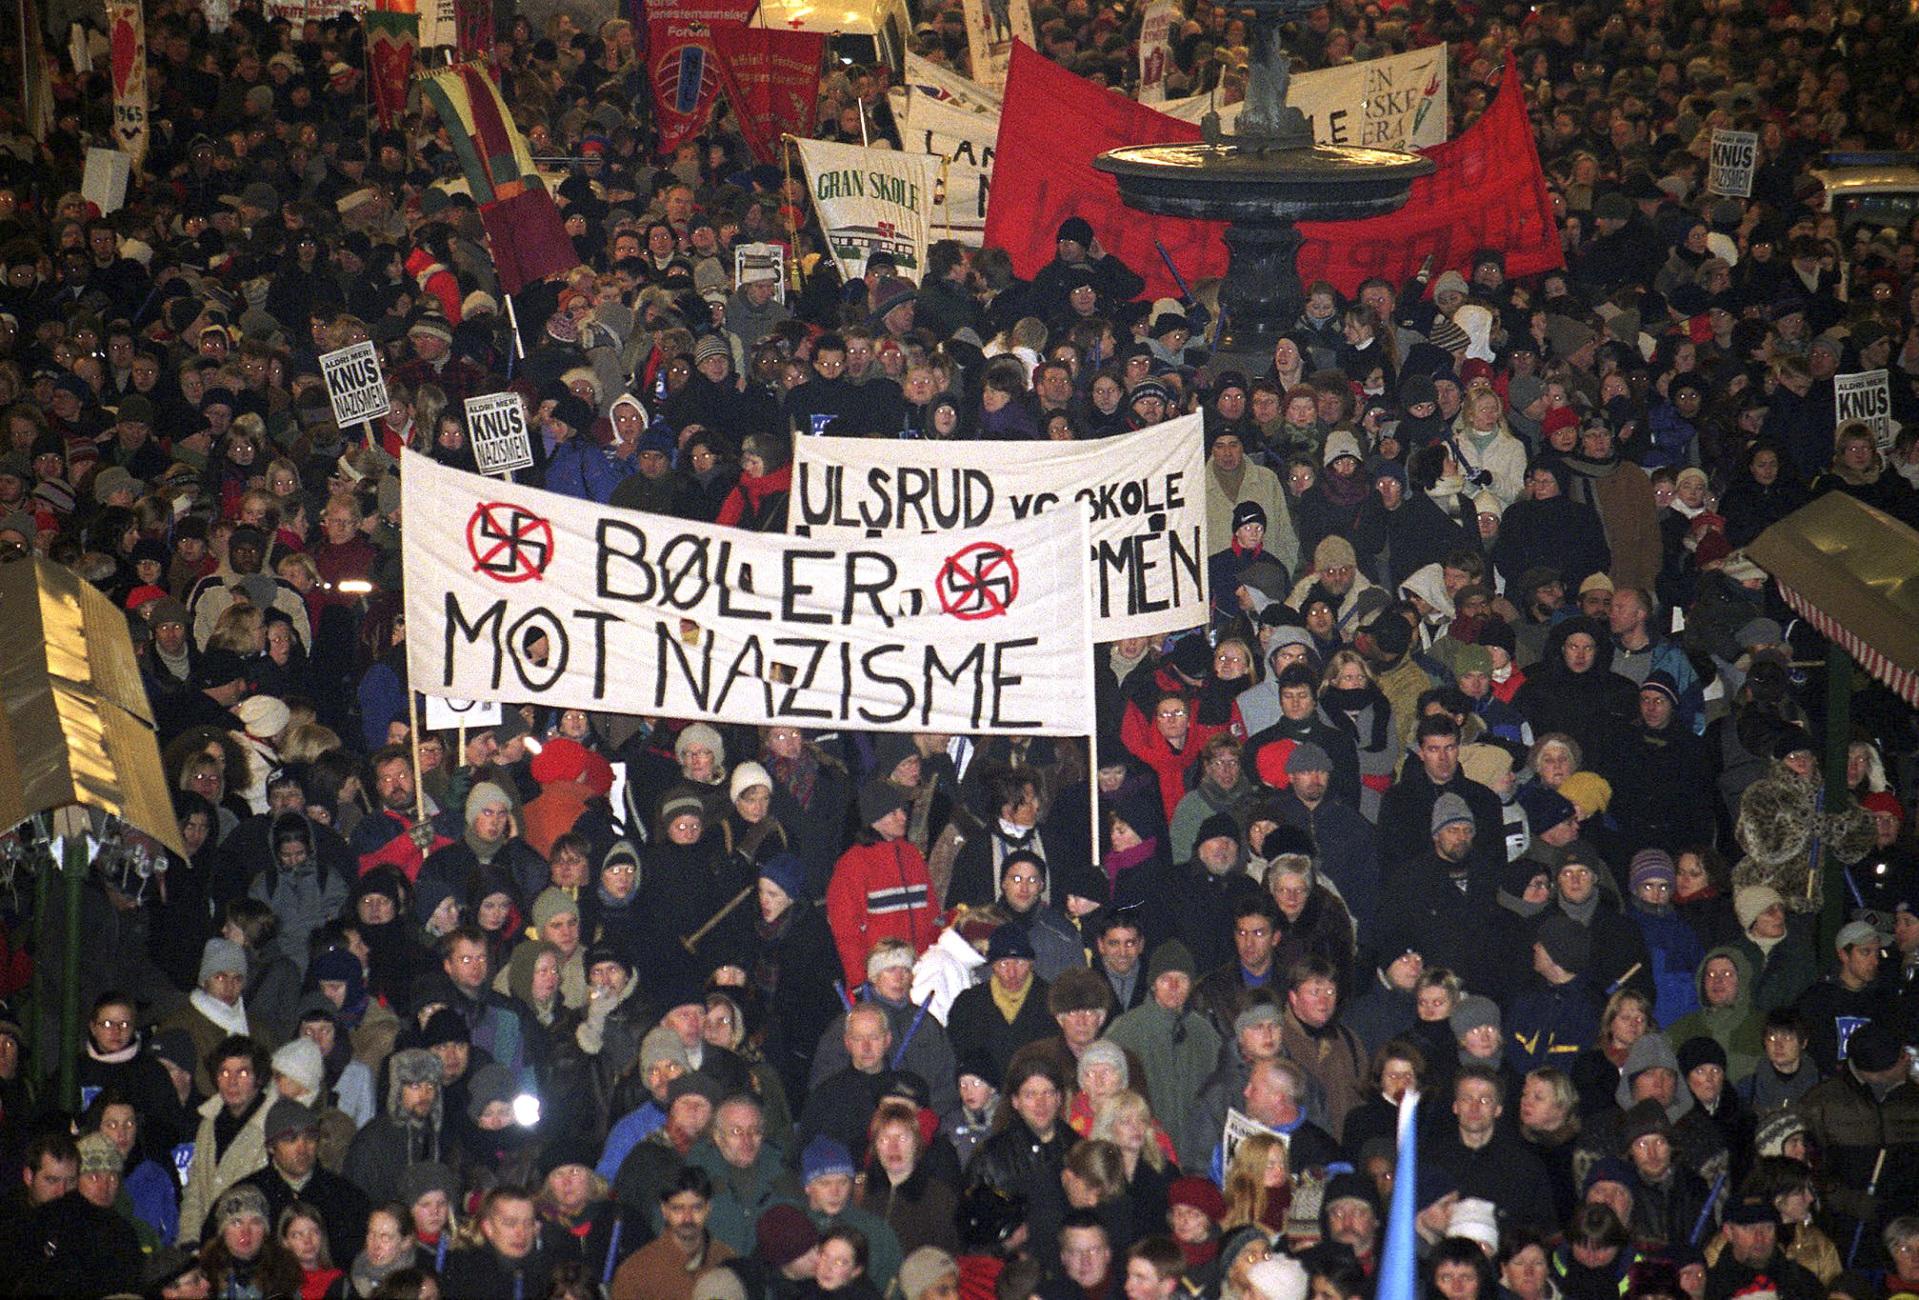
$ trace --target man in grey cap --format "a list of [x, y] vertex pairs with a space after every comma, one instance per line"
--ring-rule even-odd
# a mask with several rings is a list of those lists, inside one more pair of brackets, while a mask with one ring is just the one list
[[1304, 832], [1311, 839], [1315, 869], [1337, 888], [1353, 918], [1361, 943], [1368, 942], [1375, 921], [1380, 873], [1376, 830], [1353, 801], [1339, 796], [1334, 788], [1334, 760], [1320, 743], [1309, 741], [1296, 745], [1284, 761], [1285, 782], [1274, 804], [1282, 824]]
[[1381, 951], [1419, 951], [1428, 966], [1442, 965], [1459, 974], [1468, 988], [1486, 987], [1492, 975], [1484, 935], [1491, 922], [1490, 909], [1494, 882], [1476, 880], [1470, 870], [1477, 819], [1465, 800], [1453, 792], [1442, 792], [1428, 813], [1429, 847], [1427, 853], [1386, 870], [1382, 884], [1383, 896], [1394, 898], [1394, 906], [1381, 912], [1374, 945]]
[[[1260, 762], [1266, 748], [1289, 741], [1296, 744], [1311, 743], [1323, 750], [1330, 761], [1335, 795], [1356, 808], [1360, 797], [1360, 778], [1356, 744], [1351, 735], [1327, 721], [1318, 711], [1319, 674], [1304, 662], [1280, 667], [1275, 653], [1274, 675], [1269, 682], [1242, 694], [1236, 705], [1245, 723], [1249, 738], [1245, 747], [1247, 766], [1274, 787], [1284, 783], [1274, 779], [1275, 756]], [[1271, 712], [1266, 709], [1261, 699], [1255, 699], [1250, 714], [1247, 709], [1248, 698], [1260, 691], [1270, 692]], [[1303, 630], [1281, 628], [1276, 635], [1306, 635]], [[1283, 765], [1283, 750], [1277, 761]]]
[[1891, 1007], [1887, 991], [1878, 981], [1883, 946], [1880, 936], [1870, 923], [1856, 919], [1845, 924], [1835, 936], [1836, 965], [1800, 997], [1795, 1007], [1812, 1030], [1807, 1048], [1823, 1076], [1833, 1076], [1847, 1056], [1848, 1038], [1860, 1024], [1885, 1016]]
[[269, 1223], [277, 1223], [281, 1212], [297, 1200], [313, 1206], [320, 1213], [329, 1241], [358, 1241], [364, 1234], [369, 1207], [366, 1195], [348, 1179], [318, 1165], [320, 1123], [317, 1113], [301, 1102], [280, 1098], [269, 1105], [264, 1129], [269, 1165], [241, 1182], [239, 1186], [257, 1188], [267, 1200]]
[[1255, 1065], [1280, 1055], [1281, 1012], [1276, 992], [1256, 989], [1245, 996], [1244, 1005], [1232, 1025], [1233, 1037], [1218, 1066], [1203, 1080], [1193, 1105], [1188, 1110], [1178, 1146], [1182, 1150], [1206, 1151], [1219, 1138], [1229, 1109], [1240, 1106], [1248, 1079]]

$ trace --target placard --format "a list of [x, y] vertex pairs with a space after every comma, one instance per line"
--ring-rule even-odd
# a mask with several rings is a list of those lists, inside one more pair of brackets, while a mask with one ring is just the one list
[[1753, 132], [1715, 129], [1711, 138], [1708, 192], [1716, 195], [1746, 198], [1751, 197], [1759, 135]]
[[1889, 373], [1885, 368], [1871, 371], [1834, 375], [1835, 413], [1835, 429], [1853, 421], [1864, 423], [1873, 430], [1876, 444], [1881, 451], [1890, 450], [1896, 431], [1891, 416]]
[[915, 85], [901, 96], [901, 109], [895, 117], [906, 148], [932, 155], [944, 161], [943, 184], [936, 193], [935, 233], [977, 248], [983, 242], [999, 118], [997, 110], [987, 113], [923, 94]]
[[[1287, 105], [1304, 113], [1312, 126], [1316, 144], [1358, 146], [1405, 150], [1423, 149], [1446, 141], [1449, 127], [1447, 46], [1438, 44], [1405, 53], [1328, 68], [1293, 73], [1288, 82]], [[1218, 108], [1222, 130], [1233, 131], [1244, 102], [1215, 104], [1213, 94], [1201, 94], [1163, 103], [1159, 108], [1168, 115], [1196, 125], [1207, 111]]]
[[530, 468], [534, 463], [529, 426], [524, 402], [517, 392], [508, 391], [469, 398], [464, 404], [468, 433], [479, 472], [489, 475], [505, 475], [515, 470]]
[[785, 268], [785, 248], [777, 243], [744, 243], [735, 246], [734, 282], [736, 286], [745, 284], [747, 270], [772, 269], [775, 279], [777, 300], [784, 303], [787, 297], [787, 276]]
[[1174, 0], [1152, 0], [1145, 9], [1138, 40], [1138, 79], [1135, 97], [1139, 102], [1157, 104], [1166, 101], [1166, 73], [1173, 67], [1172, 37], [1177, 23], [1183, 20], [1183, 10]]
[[124, 207], [133, 159], [116, 149], [89, 147], [86, 152], [81, 191], [84, 197], [98, 206], [103, 215], [110, 214]]
[[962, 0], [962, 12], [968, 39], [971, 79], [993, 91], [1005, 86], [1015, 40], [1034, 47], [1036, 40], [1029, 0]]
[[1222, 1132], [1220, 1156], [1222, 1169], [1230, 1169], [1233, 1157], [1240, 1142], [1250, 1135], [1263, 1134], [1276, 1138], [1284, 1149], [1290, 1150], [1290, 1134], [1282, 1132], [1260, 1122], [1236, 1108], [1229, 1108]]
[[410, 519], [437, 524], [406, 529], [402, 545], [410, 685], [424, 694], [759, 725], [778, 723], [895, 732], [1088, 735], [1093, 727], [1087, 511], [1079, 509], [958, 532], [840, 541], [757, 533], [602, 505], [454, 470], [410, 450], [402, 452], [402, 509]]
[[456, 730], [462, 726], [472, 729], [497, 725], [503, 719], [503, 706], [498, 702], [484, 702], [429, 695], [424, 698], [423, 726], [428, 730]]
[[1207, 556], [1227, 541], [1207, 539], [1202, 416], [1193, 414], [1117, 437], [1091, 441], [1026, 443], [914, 441], [885, 439], [797, 438], [787, 516], [792, 533], [817, 537], [891, 537], [977, 528], [1034, 517], [1083, 501], [1092, 507], [1089, 549], [1096, 641], [1179, 632], [1208, 621]]
[[391, 408], [375, 344], [369, 339], [320, 356], [323, 377], [336, 423], [342, 430], [353, 424], [371, 421], [385, 416]]

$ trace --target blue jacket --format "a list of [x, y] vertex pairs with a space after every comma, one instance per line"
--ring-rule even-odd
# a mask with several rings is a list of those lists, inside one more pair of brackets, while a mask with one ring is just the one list
[[1578, 976], [1566, 984], [1552, 985], [1536, 976], [1515, 999], [1505, 1018], [1506, 1039], [1505, 1060], [1517, 1075], [1549, 1064], [1568, 1072], [1579, 1051], [1597, 1042], [1602, 997], [1586, 977]]
[[609, 501], [614, 489], [634, 471], [630, 462], [612, 460], [595, 444], [577, 436], [562, 443], [543, 435], [545, 462], [541, 472], [541, 484], [546, 490], [603, 504]]
[[1679, 1018], [1698, 1009], [1699, 1004], [1694, 975], [1704, 958], [1704, 951], [1693, 928], [1670, 908], [1660, 913], [1651, 913], [1633, 905], [1627, 913], [1640, 930], [1650, 956], [1652, 977], [1655, 988], [1655, 1017], [1660, 1025], [1671, 1025]]

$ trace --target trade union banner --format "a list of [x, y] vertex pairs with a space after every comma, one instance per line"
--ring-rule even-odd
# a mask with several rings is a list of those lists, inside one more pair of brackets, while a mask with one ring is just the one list
[[1056, 511], [967, 530], [839, 541], [748, 532], [604, 506], [453, 470], [410, 451], [403, 454], [402, 507], [412, 518], [444, 520], [442, 527], [408, 531], [403, 548], [410, 681], [424, 694], [753, 724], [786, 723], [905, 732], [1089, 734], [1092, 724], [1087, 512]]
[[816, 213], [842, 276], [849, 280], [862, 276], [868, 255], [876, 251], [890, 251], [902, 273], [917, 281], [925, 265], [940, 160], [929, 155], [803, 139], [795, 141]]
[[[1080, 78], [1023, 46], [1015, 54], [994, 156], [994, 203], [989, 205], [986, 242], [1009, 249], [1017, 274], [1031, 278], [1054, 256], [1059, 222], [1074, 214], [1089, 221], [1104, 247], [1145, 278], [1150, 296], [1178, 296], [1181, 290], [1154, 247], [1157, 239], [1188, 282], [1227, 273], [1224, 223], [1143, 214], [1122, 204], [1113, 177], [1093, 170], [1093, 159], [1104, 151], [1129, 145], [1197, 142], [1200, 129]], [[1407, 205], [1393, 214], [1340, 223], [1301, 222], [1297, 267], [1303, 282], [1325, 279], [1350, 296], [1369, 275], [1404, 284], [1430, 255], [1434, 272], [1468, 268], [1473, 251], [1486, 246], [1504, 252], [1509, 275], [1524, 276], [1563, 266], [1563, 257], [1515, 66], [1509, 61], [1498, 92], [1487, 112], [1456, 138], [1421, 151], [1438, 165], [1434, 174], [1413, 181]]]
[[908, 51], [905, 57], [903, 84], [927, 96], [960, 108], [997, 114], [1002, 106], [1002, 98], [999, 92]]
[[776, 157], [782, 130], [805, 131], [814, 124], [822, 61], [826, 51], [825, 34], [746, 26], [720, 25], [712, 29], [724, 91], [749, 150], [763, 164]]
[[[1400, 54], [1324, 69], [1292, 73], [1286, 102], [1311, 120], [1316, 144], [1419, 150], [1442, 143], [1448, 135], [1448, 46], [1440, 44]], [[1211, 95], [1196, 95], [1161, 104], [1164, 113], [1196, 125], [1213, 104]], [[1234, 130], [1243, 101], [1219, 106], [1222, 130]]]
[[1014, 458], [998, 443], [814, 438], [797, 439], [789, 504], [789, 530], [814, 537], [891, 537], [967, 530], [1030, 519], [1083, 502], [1091, 507], [1089, 549], [1096, 641], [1179, 632], [1207, 621], [1206, 559], [1215, 544], [1207, 539], [1201, 416], [1194, 414], [1118, 437], [1094, 441], [1023, 443]]

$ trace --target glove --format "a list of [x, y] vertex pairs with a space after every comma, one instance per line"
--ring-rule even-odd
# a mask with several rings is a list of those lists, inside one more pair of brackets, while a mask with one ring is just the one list
[[423, 820], [408, 828], [406, 834], [415, 846], [423, 853], [428, 851], [435, 837], [435, 831], [430, 821]]
[[1476, 487], [1485, 488], [1490, 487], [1493, 481], [1493, 477], [1489, 470], [1483, 468], [1468, 477], [1467, 481]]

